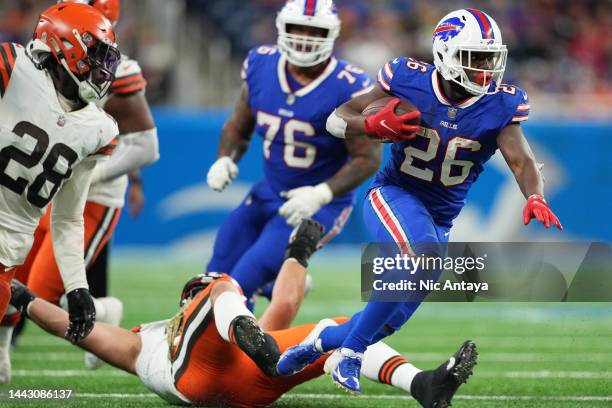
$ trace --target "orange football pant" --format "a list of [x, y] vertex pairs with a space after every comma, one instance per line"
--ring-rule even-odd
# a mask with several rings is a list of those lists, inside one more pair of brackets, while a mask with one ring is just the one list
[[8, 307], [11, 296], [11, 292], [10, 285], [14, 275], [14, 268], [7, 271], [4, 265], [0, 264], [0, 318], [1, 320], [4, 316]]
[[[286, 392], [295, 386], [322, 375], [325, 361], [329, 355], [325, 355], [298, 374], [286, 377], [270, 377], [264, 374], [248, 356], [234, 344], [230, 344], [221, 338], [215, 325], [213, 311], [209, 296], [213, 286], [220, 281], [232, 281], [227, 275], [212, 283], [195, 297], [186, 310], [182, 320], [180, 333], [171, 354], [176, 389], [196, 405], [216, 405], [236, 407], [263, 407], [269, 405], [278, 399]], [[269, 332], [275, 339], [281, 351], [302, 341], [316, 324], [307, 324], [288, 329]], [[196, 324], [196, 330], [189, 330], [189, 324]], [[349, 319], [340, 318], [335, 320], [340, 323]], [[182, 348], [187, 348], [182, 354]]]

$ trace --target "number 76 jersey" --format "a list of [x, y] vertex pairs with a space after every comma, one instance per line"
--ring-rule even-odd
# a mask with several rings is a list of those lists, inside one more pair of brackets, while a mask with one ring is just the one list
[[483, 164], [497, 151], [497, 137], [506, 126], [527, 120], [529, 113], [527, 94], [516, 86], [501, 85], [497, 93], [480, 96], [474, 96], [455, 104], [451, 103], [444, 95], [435, 66], [401, 56], [387, 63], [380, 71], [378, 77], [378, 85], [388, 93], [412, 102], [421, 111], [421, 129], [414, 140], [393, 144], [391, 158], [376, 177], [375, 186], [394, 184], [415, 195], [422, 201], [437, 224], [449, 227], [464, 205], [468, 191], [483, 170]]
[[[275, 46], [261, 46], [251, 51], [245, 62], [243, 73], [243, 78], [248, 86], [249, 104], [256, 119], [256, 133], [263, 137], [264, 169], [266, 181], [275, 193], [306, 185], [316, 185], [332, 177], [350, 159], [344, 141], [333, 136], [326, 131], [326, 119], [336, 108], [357, 95], [372, 89], [373, 83], [362, 70], [345, 62], [332, 57], [320, 76], [304, 87], [299, 85], [288, 72], [287, 60]], [[335, 203], [352, 201], [352, 192], [334, 200]]]
[[5, 43], [0, 45], [0, 231], [2, 238], [0, 253], [0, 262], [7, 266], [18, 265], [29, 249], [27, 236], [32, 235], [37, 227], [39, 219], [62, 185], [72, 174], [73, 169], [82, 161], [110, 155], [118, 129], [114, 120], [92, 103], [77, 111], [67, 112], [61, 107], [52, 79], [46, 70], [39, 70], [30, 59], [24, 48], [17, 44]]

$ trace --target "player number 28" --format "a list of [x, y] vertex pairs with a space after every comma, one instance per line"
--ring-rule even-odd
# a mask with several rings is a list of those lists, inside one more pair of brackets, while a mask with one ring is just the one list
[[[27, 169], [35, 167], [43, 158], [47, 152], [49, 144], [49, 136], [44, 130], [31, 123], [23, 121], [18, 123], [13, 130], [13, 133], [23, 139], [26, 135], [37, 142], [30, 152], [24, 151], [14, 145], [9, 145], [0, 150], [0, 185], [20, 195], [27, 191], [26, 199], [34, 206], [42, 208], [48, 204], [59, 189], [63, 180], [69, 178], [72, 172], [71, 167], [78, 157], [76, 152], [63, 143], [57, 143], [50, 149], [43, 163], [43, 172], [38, 175], [28, 187], [28, 180], [22, 177], [14, 178], [8, 175], [6, 171], [9, 166], [11, 159]], [[55, 169], [61, 157], [60, 167], [64, 169], [63, 173]], [[45, 197], [41, 193], [50, 189]], [[25, 141], [22, 145], [27, 146], [29, 142]]]
[[[316, 146], [308, 143], [295, 140], [295, 134], [299, 133], [307, 137], [311, 137], [315, 135], [315, 130], [310, 123], [295, 119], [291, 119], [284, 125], [282, 133], [284, 134], [284, 149], [283, 158], [287, 166], [297, 168], [308, 168], [314, 163], [316, 155]], [[263, 148], [265, 158], [269, 160], [271, 145], [281, 129], [282, 123], [282, 118], [265, 112], [259, 111], [257, 114], [257, 125], [267, 127]], [[297, 149], [303, 150], [304, 154], [300, 156], [295, 155]]]
[[[457, 136], [448, 141], [440, 174], [440, 182], [447, 187], [457, 185], [463, 183], [467, 178], [474, 163], [470, 161], [456, 159], [458, 149], [466, 149], [472, 151], [480, 151], [481, 145], [478, 141]], [[430, 162], [436, 158], [440, 144], [441, 139], [437, 130], [429, 128], [421, 128], [417, 134], [428, 139], [427, 150], [422, 150], [412, 146], [404, 148], [405, 158], [400, 168], [402, 172], [422, 180], [430, 182], [433, 181], [434, 173], [431, 169], [417, 167], [414, 162], [415, 158], [424, 162]], [[454, 167], [460, 169], [460, 173], [456, 175], [451, 175], [451, 171]]]

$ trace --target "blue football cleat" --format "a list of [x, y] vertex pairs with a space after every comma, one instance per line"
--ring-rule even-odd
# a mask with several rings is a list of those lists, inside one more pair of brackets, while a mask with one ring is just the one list
[[349, 349], [343, 348], [341, 350], [342, 358], [332, 373], [332, 380], [339, 386], [349, 392], [356, 395], [361, 394], [360, 381], [360, 372], [362, 363], [363, 355], [362, 353], [357, 353]]
[[327, 327], [338, 324], [330, 319], [324, 319], [318, 323], [308, 336], [298, 345], [288, 348], [281, 356], [277, 364], [277, 371], [279, 375], [288, 376], [295, 374], [303, 370], [309, 365], [313, 363], [326, 352], [321, 349], [319, 337], [320, 333]]

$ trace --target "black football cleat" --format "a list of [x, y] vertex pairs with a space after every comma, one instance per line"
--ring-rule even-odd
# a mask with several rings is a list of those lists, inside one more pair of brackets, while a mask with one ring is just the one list
[[411, 387], [411, 395], [425, 408], [445, 408], [450, 406], [453, 397], [461, 385], [466, 382], [472, 373], [474, 367], [477, 363], [477, 358], [478, 354], [475, 343], [468, 340], [461, 347], [451, 358], [434, 370], [423, 371], [417, 374], [413, 380]]
[[276, 341], [273, 337], [263, 331], [252, 318], [245, 316], [238, 316], [232, 323], [232, 338], [240, 349], [251, 358], [251, 359], [267, 376], [278, 376], [276, 366], [281, 354], [280, 350]]

